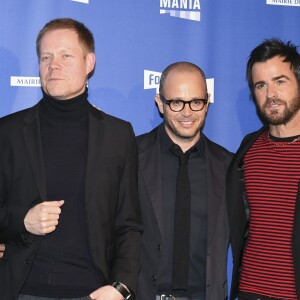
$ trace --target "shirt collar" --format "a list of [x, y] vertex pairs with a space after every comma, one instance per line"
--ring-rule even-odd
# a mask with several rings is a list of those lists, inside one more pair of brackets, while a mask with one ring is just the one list
[[[163, 122], [159, 127], [159, 138], [162, 152], [168, 152], [171, 147], [174, 143], [171, 139], [167, 133], [165, 129], [165, 123]], [[204, 145], [203, 138], [200, 137], [200, 138], [197, 142], [193, 147], [197, 150], [192, 152], [197, 152], [200, 156], [204, 156]]]

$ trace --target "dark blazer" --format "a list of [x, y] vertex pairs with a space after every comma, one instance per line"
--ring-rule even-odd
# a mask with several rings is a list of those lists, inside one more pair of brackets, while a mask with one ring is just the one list
[[[227, 202], [231, 241], [233, 257], [233, 263], [232, 280], [230, 298], [232, 300], [236, 298], [238, 293], [239, 277], [239, 271], [242, 259], [244, 246], [247, 238], [249, 211], [246, 196], [245, 198], [243, 157], [264, 130], [268, 130], [269, 129], [265, 126], [259, 130], [248, 135], [244, 138], [229, 167], [227, 179]], [[298, 187], [297, 202], [296, 202], [292, 241], [292, 249], [296, 283], [296, 291], [299, 300], [300, 298], [300, 202], [299, 185]]]
[[[139, 193], [142, 210], [142, 217], [144, 225], [144, 232], [142, 238], [141, 265], [141, 271], [139, 275], [138, 284], [137, 300], [154, 300], [157, 292], [157, 276], [160, 264], [161, 250], [162, 252], [164, 239], [161, 185], [161, 159], [158, 127], [152, 131], [137, 138], [139, 154]], [[207, 259], [206, 282], [207, 286], [206, 295], [206, 300], [221, 300], [227, 298], [227, 276], [226, 272], [227, 262], [227, 254], [229, 238], [229, 233], [225, 201], [225, 181], [226, 173], [232, 154], [222, 147], [214, 143], [201, 134], [201, 139], [204, 139], [208, 184], [208, 205], [207, 252]]]
[[[116, 280], [124, 283], [135, 292], [139, 267], [140, 238], [142, 229], [137, 187], [137, 148], [132, 128], [130, 124], [101, 112], [89, 104], [89, 128], [88, 155], [86, 177], [85, 198], [87, 233], [89, 248], [95, 264], [101, 271], [108, 282]], [[42, 237], [30, 234], [30, 238], [24, 241], [21, 232], [24, 218], [29, 209], [38, 203], [47, 200], [44, 169], [42, 154], [38, 102], [36, 106], [13, 114], [0, 119], [0, 243], [6, 243], [6, 249], [3, 258], [0, 262], [0, 299], [5, 300], [15, 300], [28, 274]]]

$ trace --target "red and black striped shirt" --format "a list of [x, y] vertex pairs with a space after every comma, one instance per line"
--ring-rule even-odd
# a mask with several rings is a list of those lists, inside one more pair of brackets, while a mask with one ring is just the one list
[[290, 143], [278, 141], [272, 141], [269, 137], [267, 132], [264, 132], [257, 140], [249, 150], [244, 158], [245, 176], [245, 184], [247, 199], [249, 205], [250, 213], [249, 234], [243, 257], [239, 288], [240, 292], [247, 292], [286, 299], [297, 299], [295, 285], [295, 280], [292, 256], [292, 232], [297, 191], [300, 178], [300, 140]]

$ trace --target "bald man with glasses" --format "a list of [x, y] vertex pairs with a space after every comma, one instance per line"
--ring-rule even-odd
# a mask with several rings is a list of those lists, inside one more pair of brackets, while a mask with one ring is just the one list
[[209, 140], [202, 132], [209, 104], [205, 75], [199, 67], [189, 62], [177, 62], [167, 67], [163, 72], [161, 78], [159, 92], [155, 97], [156, 104], [164, 120], [159, 126], [150, 132], [137, 138], [139, 154], [139, 193], [142, 209], [142, 215], [144, 226], [144, 232], [142, 240], [141, 268], [138, 284], [137, 300], [218, 300], [227, 298], [227, 278], [226, 271], [229, 236], [225, 203], [225, 178], [228, 165], [231, 159], [231, 153], [222, 147]]

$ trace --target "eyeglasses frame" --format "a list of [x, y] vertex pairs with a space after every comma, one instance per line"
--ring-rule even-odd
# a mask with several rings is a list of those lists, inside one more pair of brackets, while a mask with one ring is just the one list
[[[205, 99], [201, 98], [195, 98], [191, 100], [187, 101], [185, 101], [181, 99], [171, 99], [167, 100], [162, 94], [159, 94], [159, 96], [163, 103], [164, 103], [169, 106], [170, 109], [174, 112], [179, 112], [183, 110], [184, 110], [186, 104], [188, 104], [190, 109], [193, 111], [202, 111], [209, 101], [208, 98], [208, 93], [206, 93], [206, 97]], [[204, 104], [202, 108], [198, 110], [192, 109], [191, 107], [191, 103], [195, 100], [200, 100], [204, 102]], [[176, 111], [171, 108], [171, 103], [174, 101], [179, 101], [183, 103], [183, 106], [181, 110]]]

